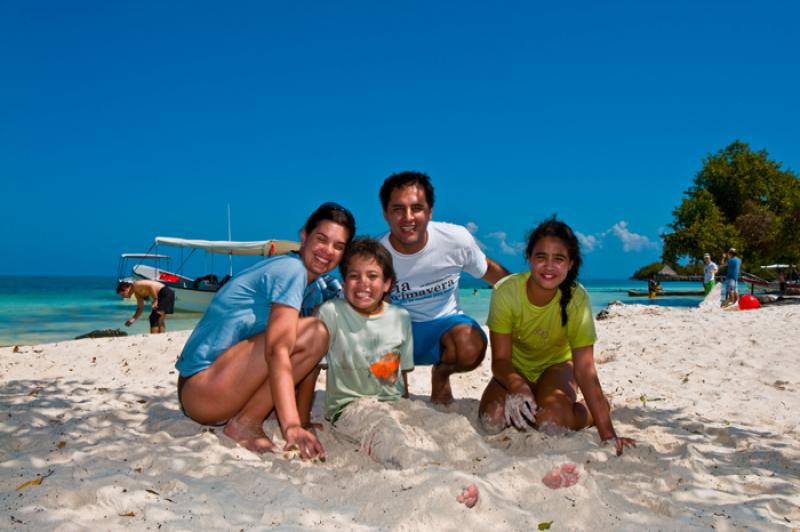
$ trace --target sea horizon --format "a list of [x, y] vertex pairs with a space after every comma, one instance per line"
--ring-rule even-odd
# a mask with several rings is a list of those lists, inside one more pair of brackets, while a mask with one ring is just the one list
[[[66, 341], [95, 330], [119, 329], [133, 335], [150, 332], [146, 309], [141, 318], [131, 327], [125, 327], [124, 322], [131, 317], [135, 309], [134, 300], [122, 300], [115, 292], [116, 278], [112, 276], [82, 275], [0, 275], [0, 346], [29, 345]], [[627, 296], [630, 289], [646, 290], [646, 282], [629, 279], [579, 279], [589, 293], [594, 314], [607, 307], [611, 301], [618, 300], [627, 304], [634, 303], [650, 305], [694, 307], [703, 299], [698, 296], [671, 296], [652, 300]], [[485, 282], [464, 277], [459, 293], [462, 310], [484, 325], [486, 321], [491, 295]], [[167, 318], [167, 331], [192, 329], [203, 314], [177, 312]], [[670, 289], [700, 289], [698, 282], [670, 282]]]

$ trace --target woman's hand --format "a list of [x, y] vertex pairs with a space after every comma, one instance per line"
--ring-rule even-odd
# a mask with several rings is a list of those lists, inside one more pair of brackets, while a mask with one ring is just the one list
[[518, 429], [524, 431], [528, 429], [531, 425], [535, 424], [535, 415], [537, 408], [536, 402], [532, 392], [528, 386], [525, 385], [520, 387], [506, 396], [504, 408], [504, 413], [505, 421], [507, 426], [512, 425]]
[[325, 452], [323, 447], [315, 435], [299, 426], [292, 426], [286, 429], [285, 434], [286, 444], [283, 450], [287, 451], [295, 449], [299, 451], [301, 458], [308, 459], [319, 457], [323, 462], [325, 459]]

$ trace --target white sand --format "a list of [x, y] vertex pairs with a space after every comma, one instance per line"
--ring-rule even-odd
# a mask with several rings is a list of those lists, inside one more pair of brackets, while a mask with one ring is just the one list
[[[632, 306], [612, 307], [611, 319], [597, 322], [600, 339], [596, 350], [601, 380], [612, 399], [617, 432], [637, 439], [640, 446], [617, 458], [609, 447], [599, 447], [595, 429], [558, 436], [510, 431], [485, 438], [476, 427], [477, 402], [490, 373], [488, 359], [478, 371], [454, 379], [455, 406], [436, 410], [427, 403], [430, 369], [423, 367], [411, 374], [412, 402], [401, 402], [376, 420], [401, 431], [374, 430], [386, 468], [366, 455], [358, 441], [329, 427], [320, 436], [329, 456], [326, 463], [307, 462], [272, 454], [261, 458], [234, 445], [216, 429], [201, 426], [183, 417], [177, 404], [172, 365], [188, 333], [77, 341], [0, 350], [0, 527], [34, 530], [139, 529], [206, 529], [441, 530], [535, 530], [539, 523], [553, 521], [552, 530], [594, 530], [785, 529], [800, 528], [800, 443], [798, 439], [800, 367], [800, 306], [770, 307], [748, 312]], [[580, 479], [575, 486], [552, 491], [540, 481], [547, 471], [567, 461], [579, 465]], [[456, 496], [470, 483], [477, 484], [481, 499], [472, 510], [456, 502]], [[51, 472], [39, 485], [17, 486]], [[322, 392], [318, 391], [314, 412], [320, 420]], [[267, 432], [276, 436], [276, 422], [269, 420]]]

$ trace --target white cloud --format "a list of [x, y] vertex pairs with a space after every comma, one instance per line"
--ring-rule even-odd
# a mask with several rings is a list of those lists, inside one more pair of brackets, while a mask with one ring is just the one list
[[593, 235], [586, 235], [575, 230], [575, 234], [579, 241], [582, 249], [584, 252], [589, 253], [602, 246], [602, 242], [597, 236]]
[[520, 242], [508, 242], [507, 237], [507, 233], [503, 231], [498, 231], [487, 234], [487, 236], [497, 240], [502, 253], [510, 255], [519, 255], [525, 250], [525, 244]]
[[606, 231], [594, 234], [586, 234], [576, 231], [574, 232], [579, 241], [584, 252], [589, 253], [603, 247], [605, 239], [610, 235], [619, 239], [623, 246], [623, 252], [638, 252], [647, 249], [654, 249], [658, 248], [658, 243], [652, 241], [646, 236], [632, 232], [628, 226], [628, 222], [623, 220], [618, 222]]
[[469, 221], [471, 222], [467, 222], [465, 226], [468, 231], [472, 234], [474, 235], [476, 234], [478, 229], [478, 225], [473, 222]]
[[636, 251], [641, 251], [650, 248], [658, 248], [657, 244], [653, 242], [646, 236], [631, 232], [628, 228], [628, 223], [625, 221], [621, 221], [612, 226], [609, 232], [618, 238], [623, 243], [623, 249], [625, 252]]

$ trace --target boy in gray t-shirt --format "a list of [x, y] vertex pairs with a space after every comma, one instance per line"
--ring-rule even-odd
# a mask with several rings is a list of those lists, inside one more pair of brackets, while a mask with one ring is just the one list
[[413, 343], [410, 318], [406, 310], [384, 301], [385, 294], [391, 289], [394, 277], [391, 255], [378, 241], [367, 238], [355, 239], [346, 252], [340, 265], [343, 281], [343, 290], [346, 300], [337, 299], [326, 302], [320, 307], [318, 315], [328, 330], [330, 337], [327, 355], [326, 394], [325, 417], [334, 423], [348, 403], [362, 397], [374, 397], [381, 401], [395, 400], [408, 396], [406, 372], [413, 369]]

